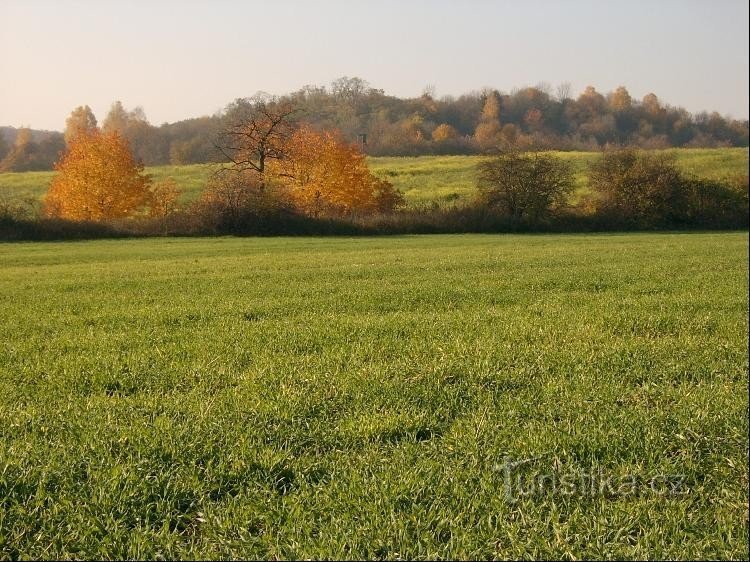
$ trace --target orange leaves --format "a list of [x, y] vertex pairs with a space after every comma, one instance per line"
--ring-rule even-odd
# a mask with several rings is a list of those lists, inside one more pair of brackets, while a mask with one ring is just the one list
[[46, 215], [78, 221], [94, 221], [128, 216], [151, 202], [152, 194], [150, 190], [151, 177], [143, 174], [143, 166], [134, 160], [126, 140], [117, 133], [102, 133], [95, 131], [90, 134], [81, 134], [72, 139], [65, 154], [55, 166], [57, 173], [53, 179], [44, 201]]
[[432, 137], [433, 141], [438, 142], [442, 142], [455, 140], [459, 137], [459, 133], [453, 126], [449, 124], [443, 123], [438, 126], [434, 129], [432, 133]]
[[319, 132], [308, 126], [302, 126], [292, 136], [287, 146], [287, 157], [273, 164], [273, 173], [286, 187], [294, 205], [305, 212], [316, 216], [322, 213], [346, 214], [361, 212], [388, 211], [399, 205], [402, 200], [400, 193], [394, 190], [391, 184], [375, 177], [368, 169], [365, 157], [356, 145], [347, 143], [336, 133], [325, 131]]
[[175, 212], [177, 208], [180, 191], [175, 181], [172, 177], [168, 177], [153, 186], [151, 199], [151, 203], [149, 211], [150, 215], [154, 217], [165, 217]]

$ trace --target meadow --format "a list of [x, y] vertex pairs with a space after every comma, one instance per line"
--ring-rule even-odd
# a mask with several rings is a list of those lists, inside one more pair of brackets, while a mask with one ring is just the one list
[[[465, 235], [341, 238], [187, 238], [0, 244], [0, 558], [637, 558], [743, 558], [748, 550], [748, 234], [739, 232], [584, 235]], [[525, 494], [513, 484], [515, 476], [584, 476], [594, 473], [634, 479], [638, 493], [598, 491], [589, 485]], [[414, 172], [422, 159], [408, 160]]]
[[[482, 158], [478, 156], [424, 156], [420, 157], [372, 157], [368, 160], [373, 171], [388, 180], [404, 193], [407, 202], [411, 207], [435, 204], [444, 205], [469, 201], [476, 194], [475, 181], [475, 166]], [[684, 171], [703, 177], [718, 179], [728, 176], [748, 174], [748, 148], [722, 148], [718, 149], [672, 149], [661, 151], [675, 156], [679, 167]], [[0, 173], [0, 200], [42, 199], [54, 172], [25, 172], [21, 173]], [[183, 192], [183, 202], [192, 201], [198, 196], [215, 167], [204, 164], [150, 167], [145, 170], [157, 180], [173, 177]], [[558, 156], [570, 162], [575, 170], [576, 187], [573, 200], [588, 192], [587, 166], [598, 157], [600, 153], [588, 152], [556, 152]]]

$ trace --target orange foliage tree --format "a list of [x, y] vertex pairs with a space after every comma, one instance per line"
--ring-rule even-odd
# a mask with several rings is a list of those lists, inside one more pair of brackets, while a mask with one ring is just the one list
[[438, 142], [442, 142], [455, 140], [459, 137], [459, 133], [453, 126], [449, 124], [443, 123], [438, 126], [433, 130], [432, 135], [432, 140]]
[[78, 221], [94, 221], [128, 216], [152, 202], [151, 177], [143, 173], [143, 165], [135, 160], [125, 139], [116, 132], [104, 133], [95, 130], [89, 134], [81, 134], [72, 139], [65, 154], [55, 166], [57, 173], [53, 179], [44, 201], [46, 215]]
[[152, 217], [165, 217], [175, 212], [178, 207], [178, 202], [181, 192], [174, 179], [170, 176], [159, 182], [154, 184], [151, 190], [151, 197], [149, 213]]
[[273, 163], [273, 173], [286, 188], [293, 204], [302, 211], [316, 216], [322, 214], [341, 214], [383, 212], [391, 211], [403, 203], [403, 197], [390, 183], [373, 175], [368, 168], [365, 156], [355, 144], [345, 142], [338, 132], [318, 131], [309, 126], [303, 125], [294, 132], [286, 147], [286, 157]]

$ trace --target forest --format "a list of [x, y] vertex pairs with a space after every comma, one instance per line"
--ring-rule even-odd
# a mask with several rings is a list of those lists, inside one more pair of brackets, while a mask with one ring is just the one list
[[[346, 141], [358, 142], [365, 153], [374, 156], [405, 156], [463, 154], [481, 154], [501, 144], [519, 149], [595, 151], [616, 146], [633, 146], [647, 149], [748, 146], [748, 121], [731, 119], [716, 112], [691, 113], [683, 108], [672, 106], [651, 92], [638, 101], [623, 86], [605, 94], [589, 86], [575, 98], [568, 83], [555, 87], [545, 84], [504, 92], [489, 88], [456, 96], [438, 96], [430, 85], [417, 98], [401, 98], [389, 95], [360, 78], [342, 77], [325, 86], [307, 85], [280, 98], [297, 108], [297, 117], [318, 130], [338, 130]], [[214, 144], [227, 118], [244, 103], [238, 98], [216, 114], [156, 125], [150, 123], [143, 107], [128, 108], [116, 100], [99, 125], [104, 132], [118, 131], [128, 142], [136, 158], [147, 166], [216, 162], [224, 159]], [[0, 126], [0, 172], [51, 170], [65, 148], [65, 134], [57, 131], [42, 131]]]

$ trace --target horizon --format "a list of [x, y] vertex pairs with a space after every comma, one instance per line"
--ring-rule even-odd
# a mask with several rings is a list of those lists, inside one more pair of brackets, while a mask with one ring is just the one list
[[[72, 108], [88, 104], [100, 121], [116, 99], [129, 109], [140, 106], [154, 126], [214, 114], [236, 98], [264, 91], [276, 95], [285, 95], [307, 84], [326, 85], [340, 76], [359, 76], [389, 95], [404, 98], [418, 97], [428, 85], [435, 88], [437, 97], [456, 96], [489, 87], [505, 92], [542, 83], [570, 83], [574, 97], [590, 84], [603, 94], [623, 84], [637, 101], [651, 91], [662, 101], [695, 114], [705, 110], [738, 119], [748, 119], [748, 4], [731, 0], [709, 3], [695, 1], [631, 2], [624, 6], [580, 0], [569, 5], [540, 0], [529, 4], [477, 1], [468, 4], [414, 1], [403, 7], [386, 1], [375, 8], [332, 1], [310, 5], [289, 1], [272, 6], [226, 1], [216, 4], [165, 1], [153, 6], [138, 1], [122, 11], [116, 3], [56, 2], [0, 2], [0, 49], [15, 56], [0, 56], [0, 72], [15, 79], [0, 91], [0, 125], [61, 131]], [[280, 25], [282, 34], [270, 30]]]

